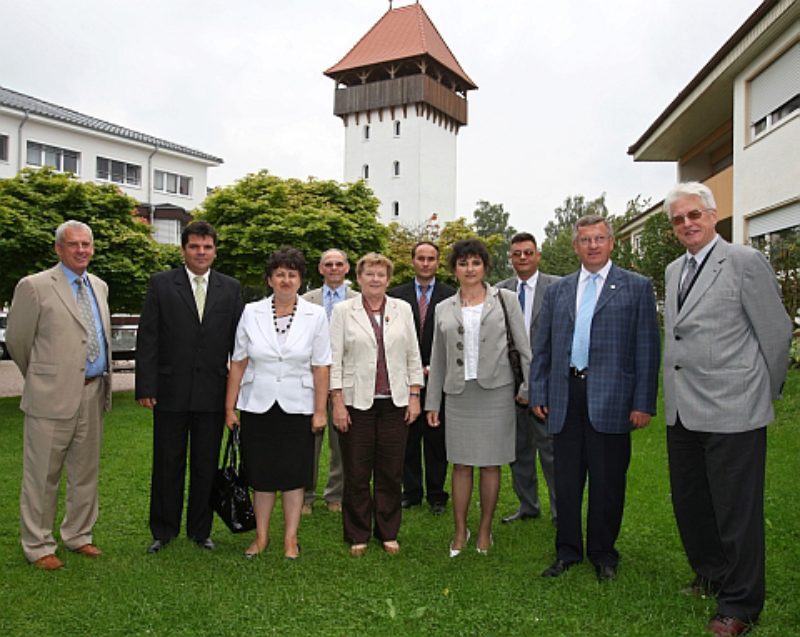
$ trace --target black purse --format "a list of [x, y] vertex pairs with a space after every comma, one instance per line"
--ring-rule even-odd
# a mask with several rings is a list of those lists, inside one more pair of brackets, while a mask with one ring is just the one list
[[211, 499], [212, 507], [232, 533], [240, 533], [252, 530], [256, 527], [255, 517], [249, 490], [243, 475], [242, 465], [239, 460], [239, 427], [235, 426], [229, 433], [221, 467], [216, 472]]
[[502, 292], [498, 289], [498, 296], [504, 316], [507, 341], [508, 357], [514, 378], [515, 384], [514, 396], [516, 397], [520, 387], [524, 381], [524, 377], [522, 367], [522, 362], [520, 353], [514, 342], [509, 323], [507, 308], [504, 301]]

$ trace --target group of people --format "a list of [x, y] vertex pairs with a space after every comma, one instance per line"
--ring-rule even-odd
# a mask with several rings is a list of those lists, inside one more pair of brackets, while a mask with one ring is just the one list
[[[483, 556], [491, 551], [502, 464], [510, 464], [519, 507], [501, 520], [511, 524], [540, 516], [536, 454], [547, 484], [550, 517], [556, 526], [556, 557], [541, 576], [558, 577], [587, 556], [600, 582], [615, 579], [632, 431], [646, 427], [655, 413], [661, 342], [652, 282], [611, 262], [614, 234], [605, 217], [585, 216], [576, 222], [572, 241], [581, 269], [561, 279], [538, 271], [540, 252], [531, 233], [512, 237], [510, 259], [516, 275], [492, 288], [486, 281], [491, 256], [480, 239], [464, 239], [451, 246], [448, 262], [459, 289], [436, 280], [439, 246], [424, 240], [413, 247], [414, 280], [390, 289], [393, 262], [378, 253], [363, 255], [355, 266], [359, 295], [345, 281], [350, 265], [343, 250], [327, 250], [318, 262], [324, 285], [301, 296], [307, 268], [303, 253], [287, 246], [268, 257], [265, 280], [272, 294], [244, 307], [239, 282], [212, 269], [217, 247], [215, 228], [203, 221], [189, 223], [181, 237], [184, 266], [152, 276], [140, 320], [136, 356], [136, 400], [153, 412], [153, 462], [150, 505], [151, 554], [160, 552], [180, 533], [187, 454], [190, 470], [186, 534], [203, 549], [214, 550], [210, 497], [224, 426], [240, 428], [245, 477], [255, 493], [256, 536], [243, 555], [250, 560], [268, 548], [271, 515], [279, 491], [283, 497], [285, 558], [298, 559], [300, 516], [313, 510], [323, 431], [329, 430], [330, 470], [324, 497], [329, 510], [341, 512], [344, 538], [352, 556], [362, 556], [374, 538], [388, 554], [398, 554], [402, 510], [427, 501], [434, 516], [446, 511], [446, 466], [450, 463], [454, 529], [448, 553], [454, 559], [471, 543], [468, 515], [478, 466], [480, 514], [473, 546]], [[671, 493], [678, 528], [693, 574], [692, 593], [717, 596], [717, 612], [707, 626], [717, 636], [745, 634], [758, 619], [765, 597], [764, 492], [766, 430], [786, 374], [791, 328], [771, 266], [759, 251], [726, 242], [716, 233], [717, 212], [712, 192], [701, 183], [681, 183], [666, 196], [665, 209], [686, 252], [667, 267], [664, 307], [664, 392]], [[89, 557], [102, 555], [91, 535], [97, 516], [97, 482], [103, 415], [111, 404], [110, 327], [106, 284], [86, 271], [95, 249], [90, 227], [70, 220], [56, 229], [57, 266], [19, 281], [8, 318], [7, 347], [25, 379], [21, 407], [25, 414], [21, 531], [24, 556], [39, 569], [61, 569], [54, 532], [59, 477], [65, 465], [69, 480], [60, 537], [66, 548]], [[585, 542], [581, 514], [586, 479], [589, 483]]]

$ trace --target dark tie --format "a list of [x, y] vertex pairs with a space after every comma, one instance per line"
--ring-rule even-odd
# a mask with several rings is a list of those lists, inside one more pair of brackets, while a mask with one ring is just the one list
[[526, 290], [526, 283], [521, 282], [519, 285], [518, 297], [524, 316], [525, 312]]
[[86, 288], [87, 284], [81, 277], [75, 280], [78, 286], [77, 303], [81, 319], [88, 333], [87, 354], [88, 359], [92, 362], [96, 361], [100, 353], [99, 341], [97, 335], [97, 329], [92, 310], [91, 305]]
[[686, 272], [679, 290], [678, 299], [678, 308], [681, 309], [688, 294], [697, 271], [697, 263], [694, 257], [689, 257], [686, 266]]
[[420, 331], [423, 331], [427, 313], [428, 307], [428, 303], [427, 292], [430, 286], [419, 284], [420, 294], [418, 302], [420, 319]]

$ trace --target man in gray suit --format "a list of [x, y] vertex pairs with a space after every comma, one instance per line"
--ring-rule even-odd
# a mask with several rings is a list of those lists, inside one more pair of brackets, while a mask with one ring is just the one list
[[692, 182], [677, 185], [665, 198], [665, 208], [678, 238], [688, 251], [666, 268], [664, 392], [670, 477], [673, 506], [680, 535], [695, 577], [690, 589], [696, 594], [717, 595], [717, 611], [707, 627], [715, 636], [744, 635], [757, 620], [763, 607], [765, 587], [765, 556], [763, 499], [766, 453], [766, 425], [774, 419], [772, 400], [779, 398], [788, 365], [788, 351], [792, 336], [791, 323], [782, 304], [775, 276], [763, 254], [749, 247], [730, 244], [716, 234], [716, 206], [712, 192], [703, 184]]
[[[501, 519], [504, 524], [539, 517], [541, 512], [536, 465], [537, 451], [548, 488], [551, 518], [555, 522], [557, 517], [553, 460], [553, 437], [547, 431], [546, 424], [535, 417], [527, 404], [516, 403], [516, 460], [511, 465], [513, 488], [520, 502], [517, 510]], [[539, 272], [538, 267], [541, 256], [534, 236], [526, 231], [512, 236], [510, 257], [516, 276], [500, 282], [496, 286], [514, 291], [519, 299], [529, 336], [528, 345], [532, 348], [538, 328], [540, 312], [545, 291], [558, 277]]]
[[[330, 249], [322, 253], [319, 264], [319, 270], [324, 282], [322, 287], [310, 290], [303, 295], [304, 300], [324, 306], [329, 322], [334, 306], [340, 302], [358, 295], [351, 288], [346, 279], [350, 266], [346, 253], [338, 249]], [[338, 433], [330, 424], [329, 418], [328, 434], [330, 451], [329, 476], [323, 495], [328, 509], [333, 512], [340, 512], [343, 492], [343, 472]], [[322, 446], [324, 431], [315, 434], [315, 452], [312, 484], [306, 489], [302, 511], [303, 515], [310, 515], [313, 510], [313, 504], [316, 498], [316, 491], [319, 469], [319, 460]]]
[[39, 569], [59, 570], [64, 564], [55, 554], [57, 545], [53, 532], [62, 469], [66, 467], [68, 476], [64, 518], [60, 528], [61, 540], [68, 549], [91, 558], [101, 555], [101, 550], [93, 544], [93, 529], [98, 513], [98, 495], [97, 488], [104, 412], [111, 407], [110, 328], [107, 284], [86, 271], [94, 252], [93, 233], [87, 224], [72, 220], [59, 225], [55, 235], [55, 249], [60, 261], [55, 267], [23, 278], [16, 287], [8, 320], [6, 338], [10, 354], [25, 379], [21, 407], [25, 414], [23, 475], [20, 502], [20, 520], [22, 547], [27, 559]]

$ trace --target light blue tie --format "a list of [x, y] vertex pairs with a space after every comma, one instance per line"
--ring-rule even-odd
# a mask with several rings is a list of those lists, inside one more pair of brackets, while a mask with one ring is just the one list
[[591, 324], [596, 302], [596, 281], [600, 274], [591, 274], [586, 283], [576, 317], [572, 343], [571, 360], [571, 365], [578, 370], [585, 370], [588, 366]]
[[336, 300], [337, 294], [335, 290], [328, 289], [327, 292], [326, 297], [324, 300], [324, 305], [328, 320], [330, 320], [334, 304]]

